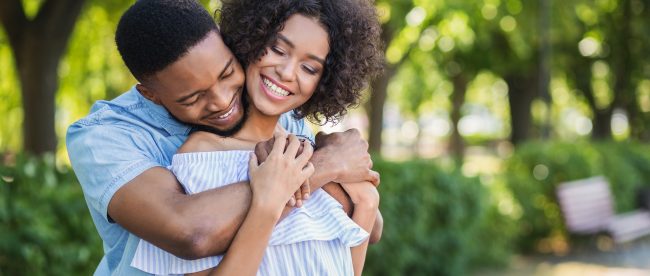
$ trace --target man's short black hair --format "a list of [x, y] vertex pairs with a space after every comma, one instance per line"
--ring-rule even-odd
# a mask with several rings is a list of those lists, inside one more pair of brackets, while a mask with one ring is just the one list
[[139, 0], [123, 14], [118, 24], [116, 32], [116, 43], [123, 60], [135, 78], [140, 81], [155, 74], [176, 61], [188, 52], [190, 48], [198, 44], [212, 31], [218, 32], [217, 26], [213, 18], [201, 4], [193, 0]]

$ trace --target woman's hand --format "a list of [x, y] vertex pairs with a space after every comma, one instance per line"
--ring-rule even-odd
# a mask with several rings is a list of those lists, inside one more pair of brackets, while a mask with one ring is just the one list
[[251, 154], [249, 165], [250, 186], [253, 192], [253, 204], [261, 204], [273, 210], [279, 216], [285, 205], [298, 190], [303, 195], [301, 187], [314, 172], [314, 167], [309, 161], [313, 152], [311, 147], [304, 147], [302, 152], [298, 153], [299, 149], [306, 143], [300, 141], [293, 135], [286, 136], [286, 134], [277, 132], [274, 136], [274, 139], [272, 148], [265, 160], [259, 164], [256, 154]]
[[[311, 189], [309, 179], [307, 179], [288, 201], [286, 205], [288, 207], [300, 207], [303, 205], [303, 201], [308, 199], [311, 193]], [[275, 137], [274, 137], [266, 141], [260, 142], [256, 145], [255, 150], [255, 154], [257, 158], [259, 163], [263, 163], [266, 159], [270, 153], [273, 147], [275, 141]], [[296, 155], [302, 154], [303, 150], [306, 148], [312, 152], [313, 152], [313, 147], [310, 142], [303, 138], [298, 138], [301, 142]], [[287, 137], [287, 147], [289, 143], [289, 137]]]
[[380, 198], [376, 187], [373, 183], [369, 182], [359, 182], [357, 183], [341, 183], [341, 185], [346, 192], [350, 197], [354, 205], [355, 213], [358, 209], [369, 210], [377, 210], [379, 205]]

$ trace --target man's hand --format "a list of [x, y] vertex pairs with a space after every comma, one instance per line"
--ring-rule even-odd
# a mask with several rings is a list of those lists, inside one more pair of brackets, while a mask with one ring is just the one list
[[362, 139], [358, 129], [351, 129], [344, 132], [338, 132], [327, 134], [320, 132], [316, 135], [316, 150], [313, 155], [311, 160], [317, 171], [324, 170], [331, 171], [333, 179], [326, 179], [328, 184], [329, 181], [340, 183], [353, 183], [367, 181], [378, 187], [380, 180], [379, 174], [372, 170], [372, 161], [368, 151], [368, 143]]

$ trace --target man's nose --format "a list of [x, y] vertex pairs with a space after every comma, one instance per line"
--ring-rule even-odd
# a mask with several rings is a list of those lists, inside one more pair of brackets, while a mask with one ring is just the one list
[[206, 107], [211, 112], [217, 112], [225, 110], [229, 105], [232, 98], [232, 93], [225, 89], [214, 88], [210, 91], [209, 95], [210, 95], [208, 99], [209, 101]]

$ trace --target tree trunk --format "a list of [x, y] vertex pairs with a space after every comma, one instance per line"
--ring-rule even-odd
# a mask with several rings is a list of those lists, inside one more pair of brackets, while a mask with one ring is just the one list
[[374, 80], [371, 85], [371, 95], [369, 101], [369, 146], [369, 152], [377, 154], [381, 154], [382, 137], [383, 127], [383, 111], [385, 102], [387, 95], [387, 87], [396, 70], [395, 66], [388, 65], [383, 74]]
[[582, 57], [577, 51], [575, 61], [569, 71], [572, 72], [576, 87], [584, 96], [593, 114], [593, 118], [592, 122], [593, 126], [591, 135], [593, 139], [600, 140], [611, 139], [611, 122], [612, 110], [611, 106], [603, 109], [597, 106], [594, 93], [591, 85], [592, 75], [591, 71], [592, 63], [588, 58]]
[[[371, 82], [371, 91], [369, 100], [366, 106], [366, 110], [369, 120], [369, 135], [368, 139], [369, 147], [369, 152], [376, 154], [381, 154], [383, 126], [383, 110], [387, 94], [387, 87], [390, 81], [396, 72], [398, 67], [404, 59], [397, 64], [390, 64], [386, 63], [383, 73]], [[382, 51], [385, 52], [393, 37], [393, 32], [388, 23], [382, 25], [381, 41], [383, 42]]]
[[19, 54], [21, 62], [18, 67], [20, 83], [22, 84], [22, 102], [24, 115], [23, 126], [23, 138], [25, 151], [36, 154], [41, 154], [50, 151], [56, 151], [57, 143], [55, 128], [55, 93], [58, 87], [57, 72], [60, 56], [53, 55], [50, 50], [42, 49], [43, 43], [39, 43], [39, 37], [33, 35], [33, 33], [26, 33], [25, 47], [19, 51], [14, 51], [15, 54]]
[[612, 109], [609, 108], [605, 110], [597, 110], [599, 109], [594, 110], [594, 118], [592, 132], [592, 138], [596, 140], [607, 140], [612, 138], [611, 125], [612, 113]]
[[[538, 75], [539, 93], [540, 97], [548, 107], [552, 106], [551, 96], [549, 91], [551, 70], [550, 66], [552, 46], [551, 45], [550, 35], [551, 5], [550, 0], [539, 0], [541, 8], [539, 26], [540, 37], [539, 54], [539, 77]], [[547, 115], [542, 124], [542, 134], [541, 132], [542, 139], [546, 139], [550, 138], [551, 128], [551, 113], [547, 111]]]
[[614, 77], [615, 77], [614, 86], [614, 100], [612, 104], [614, 108], [622, 108], [626, 111], [631, 132], [631, 137], [640, 138], [643, 127], [640, 118], [637, 98], [635, 88], [632, 84], [634, 65], [637, 64], [632, 57], [632, 48], [629, 41], [633, 39], [631, 23], [632, 12], [631, 1], [627, 0], [622, 0], [620, 6], [623, 12], [616, 17], [616, 22], [614, 28], [616, 34], [613, 39], [612, 53]]
[[57, 71], [60, 60], [64, 53], [77, 18], [81, 11], [84, 0], [49, 0], [43, 3], [36, 17], [32, 20], [27, 20], [20, 0], [5, 0], [0, 3], [0, 19], [8, 35], [21, 85], [24, 117], [23, 124], [23, 142], [24, 151], [34, 154], [39, 154], [55, 151], [57, 144], [55, 129], [55, 94], [58, 87], [58, 76]]
[[464, 153], [464, 142], [458, 128], [461, 117], [461, 108], [465, 101], [465, 97], [468, 83], [468, 80], [464, 73], [461, 72], [452, 78], [453, 87], [451, 120], [453, 125], [453, 130], [450, 139], [450, 147], [452, 155], [458, 164], [462, 164]]
[[[509, 75], [504, 78], [509, 87], [508, 96], [510, 108], [511, 126], [511, 135], [510, 139], [513, 144], [516, 145], [530, 138], [531, 114], [531, 107], [532, 101], [537, 94], [538, 87], [536, 77], [538, 72], [533, 72], [526, 75]], [[548, 111], [550, 113], [550, 105]]]

